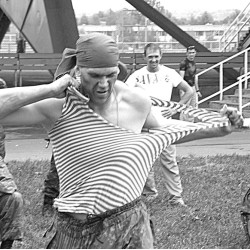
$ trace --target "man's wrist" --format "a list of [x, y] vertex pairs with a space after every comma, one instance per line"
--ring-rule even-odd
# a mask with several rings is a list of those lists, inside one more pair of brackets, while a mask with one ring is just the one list
[[246, 128], [250, 128], [250, 118], [245, 118], [243, 121], [243, 125], [242, 126]]
[[196, 92], [200, 92], [199, 88], [197, 91], [196, 89]]

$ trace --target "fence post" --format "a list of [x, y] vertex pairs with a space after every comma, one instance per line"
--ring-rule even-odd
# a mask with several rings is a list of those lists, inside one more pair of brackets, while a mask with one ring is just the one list
[[223, 87], [223, 64], [220, 64], [220, 71], [219, 69], [220, 73], [219, 83], [220, 97], [220, 101], [222, 101], [223, 97], [223, 91], [222, 93]]
[[242, 113], [242, 78], [240, 78], [238, 87], [239, 91], [239, 97], [238, 95], [239, 101], [239, 111], [241, 115]]
[[[248, 50], [246, 50], [244, 54], [244, 74], [246, 75], [248, 71]], [[248, 84], [248, 79], [249, 78], [245, 77], [245, 82], [244, 89], [246, 89]]]

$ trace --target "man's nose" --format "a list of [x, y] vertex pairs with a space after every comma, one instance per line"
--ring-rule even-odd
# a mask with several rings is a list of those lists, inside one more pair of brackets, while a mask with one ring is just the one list
[[108, 84], [107, 77], [101, 77], [99, 80], [99, 86], [104, 87]]

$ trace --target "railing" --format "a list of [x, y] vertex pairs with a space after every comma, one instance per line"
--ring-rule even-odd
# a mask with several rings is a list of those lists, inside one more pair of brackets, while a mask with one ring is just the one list
[[[244, 75], [246, 75], [248, 71], [248, 52], [250, 49], [250, 48], [248, 48], [244, 50], [222, 61], [208, 68], [197, 74], [196, 75], [197, 80], [199, 80], [199, 77], [203, 74], [209, 71], [218, 67], [219, 67], [219, 91], [199, 101], [198, 104], [200, 104], [218, 95], [219, 93], [220, 97], [219, 100], [221, 101], [223, 98], [223, 93], [227, 90], [231, 88], [231, 86], [233, 87], [237, 85], [236, 83], [234, 86], [230, 85], [228, 89], [228, 87], [223, 89], [223, 65], [234, 58], [235, 58], [241, 55], [242, 54], [244, 54]], [[247, 85], [247, 79], [245, 79], [245, 88]]]
[[[220, 39], [220, 50], [221, 52], [226, 51], [230, 51], [230, 50], [229, 45], [230, 46], [233, 42], [234, 44], [233, 48], [238, 48], [239, 38], [236, 39], [237, 46], [235, 46], [235, 39], [238, 35], [242, 29], [248, 22], [250, 18], [250, 1], [245, 8], [241, 11], [235, 19], [224, 33]], [[228, 48], [229, 48], [229, 50], [227, 50]]]
[[[244, 104], [243, 106], [242, 101], [242, 86], [244, 81], [244, 88], [245, 90], [248, 86], [248, 80], [250, 77], [250, 72], [248, 72], [248, 52], [250, 48], [247, 49], [236, 54], [227, 59], [224, 60], [216, 64], [209, 68], [204, 70], [196, 75], [197, 79], [198, 80], [201, 75], [209, 71], [218, 67], [219, 67], [219, 91], [199, 101], [198, 104], [200, 104], [218, 95], [220, 95], [219, 100], [223, 100], [223, 93], [228, 90], [238, 85], [239, 93], [239, 110], [241, 113], [243, 108], [250, 105], [250, 103]], [[241, 55], [242, 54], [244, 54], [244, 74], [238, 77], [237, 79], [238, 81], [224, 88], [223, 87], [223, 64], [224, 64], [234, 58]]]
[[[119, 50], [122, 53], [143, 53], [144, 48], [147, 43], [148, 42], [118, 42]], [[186, 47], [176, 41], [173, 41], [169, 42], [153, 42], [160, 45], [163, 53], [173, 53], [171, 52], [178, 53], [185, 53], [186, 51]], [[198, 41], [212, 52], [220, 52], [220, 41], [218, 40], [213, 41], [207, 40], [199, 41], [198, 39]]]
[[250, 106], [250, 102], [246, 103], [243, 105], [242, 95], [243, 97], [242, 91], [243, 93], [242, 89], [243, 81], [244, 83], [244, 88], [245, 90], [248, 86], [248, 80], [250, 77], [250, 72], [246, 72], [248, 73], [242, 75], [237, 78], [238, 80], [239, 97], [239, 112], [242, 113], [243, 108], [248, 107], [246, 106]]

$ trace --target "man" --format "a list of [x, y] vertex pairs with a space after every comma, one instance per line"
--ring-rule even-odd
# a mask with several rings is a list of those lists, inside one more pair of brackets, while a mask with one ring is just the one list
[[[176, 141], [182, 142], [200, 138], [225, 135], [231, 132], [231, 127], [227, 121], [225, 126], [197, 130], [196, 125], [178, 121], [183, 128], [168, 132], [161, 131], [155, 134], [141, 133], [142, 128], [153, 128], [174, 123], [169, 121], [159, 121], [151, 111], [151, 99], [140, 89], [133, 90], [117, 80], [118, 70], [118, 48], [114, 41], [111, 37], [101, 34], [91, 33], [80, 37], [76, 44], [76, 49], [66, 49], [57, 70], [56, 75], [59, 79], [50, 84], [37, 86], [8, 89], [0, 93], [0, 121], [4, 124], [28, 125], [37, 123], [43, 124], [47, 131], [51, 141], [60, 183], [60, 190], [59, 197], [55, 199], [54, 206], [57, 210], [57, 220], [52, 229], [48, 234], [53, 232], [48, 248], [153, 248], [153, 240], [149, 217], [144, 203], [139, 199], [148, 174], [154, 161], [163, 148]], [[76, 77], [81, 79], [79, 83], [67, 74], [72, 68], [75, 72]], [[239, 120], [238, 116], [230, 115], [232, 121], [237, 124]], [[79, 87], [78, 92], [74, 86]]]
[[[196, 64], [194, 60], [195, 60], [196, 52], [195, 46], [188, 46], [187, 49], [186, 54], [186, 58], [182, 61], [181, 62], [179, 68], [179, 72], [182, 78], [190, 85], [193, 90], [193, 94], [189, 100], [186, 104], [193, 107], [198, 107], [198, 97], [202, 98], [202, 95], [199, 88], [198, 82], [198, 78], [195, 76], [196, 72]], [[192, 117], [191, 119], [188, 114], [186, 115], [182, 113], [180, 115], [180, 119], [183, 120], [193, 122], [193, 121]], [[180, 96], [182, 96], [184, 92], [180, 91]]]
[[[22, 226], [21, 219], [23, 203], [22, 195], [17, 191], [17, 187], [13, 178], [13, 177], [4, 161], [5, 155], [5, 134], [2, 125], [0, 125], [0, 243], [1, 241], [0, 248], [3, 249], [8, 249], [12, 248], [12, 246], [15, 240], [22, 240]], [[6, 82], [0, 78], [0, 89], [7, 88]]]
[[16, 41], [17, 45], [17, 53], [25, 53], [26, 47], [26, 42], [21, 33], [19, 33], [19, 35]]
[[[176, 71], [172, 69], [160, 64], [162, 56], [161, 48], [157, 44], [149, 43], [144, 47], [144, 57], [147, 64], [146, 66], [136, 71], [127, 79], [126, 83], [130, 86], [134, 87], [135, 86], [140, 87], [145, 89], [149, 95], [163, 100], [170, 101], [173, 88], [176, 87], [184, 93], [180, 99], [179, 103], [183, 104], [187, 103], [192, 94], [192, 90], [186, 82], [180, 76]], [[165, 185], [170, 194], [169, 203], [172, 205], [185, 205], [182, 196], [182, 190], [183, 192], [178, 165], [176, 159], [176, 149], [175, 145], [171, 145], [165, 149], [160, 156], [160, 163], [165, 179]], [[152, 169], [146, 183], [143, 194], [148, 196], [147, 199], [152, 200], [158, 196], [158, 192], [156, 188], [153, 169]]]
[[[44, 181], [44, 187], [43, 194], [44, 192], [43, 210], [42, 208], [43, 213], [44, 215], [46, 211], [53, 212], [53, 204], [54, 200], [59, 194], [59, 183], [58, 174], [56, 168], [53, 154], [52, 153], [50, 164], [50, 168]], [[117, 78], [118, 80], [123, 81], [125, 80], [128, 74], [127, 68], [126, 65], [119, 61], [118, 64], [119, 72]], [[49, 140], [48, 138], [48, 142], [49, 144]]]

